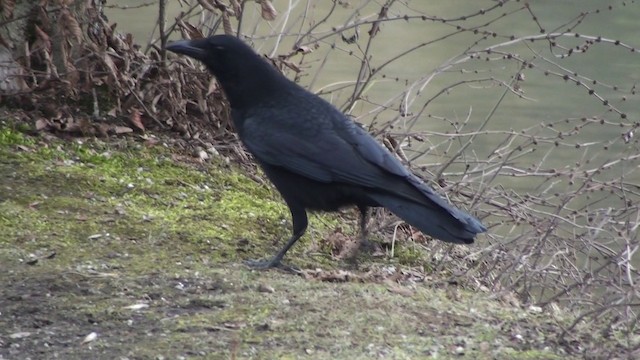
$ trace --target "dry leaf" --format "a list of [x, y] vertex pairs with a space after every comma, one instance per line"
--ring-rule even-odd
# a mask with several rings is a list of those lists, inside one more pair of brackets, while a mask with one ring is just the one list
[[133, 129], [129, 128], [131, 127], [121, 126], [115, 126], [113, 130], [115, 134], [122, 134], [129, 133], [133, 132]]
[[215, 12], [215, 9], [211, 3], [210, 5], [207, 1], [203, 0], [198, 0], [198, 3], [205, 9], [212, 12]]
[[233, 35], [233, 30], [229, 17], [228, 13], [226, 11], [222, 13], [223, 26], [225, 34], [228, 35]]
[[80, 74], [76, 67], [71, 63], [69, 62], [65, 62], [66, 66], [66, 73], [67, 79], [70, 85], [71, 85], [71, 89], [76, 89], [80, 80]]
[[307, 279], [316, 279], [321, 281], [334, 282], [347, 282], [353, 280], [358, 279], [358, 276], [354, 273], [342, 270], [333, 270], [327, 271], [319, 269], [314, 270], [304, 270], [300, 273]]
[[49, 122], [45, 119], [41, 119], [43, 118], [36, 120], [35, 127], [37, 131], [40, 131], [49, 127]]
[[183, 34], [183, 37], [187, 39], [200, 39], [204, 37], [203, 33], [197, 28], [189, 23], [181, 20], [177, 23], [180, 27]]
[[14, 47], [8, 42], [0, 35], [0, 45], [10, 49]]
[[1, 0], [0, 2], [0, 6], [5, 19], [12, 19], [15, 7], [15, 0]]
[[216, 91], [218, 87], [217, 84], [218, 84], [214, 77], [211, 77], [209, 84], [207, 88], [207, 92], [206, 96], [208, 96], [214, 93], [215, 89]]
[[236, 17], [239, 17], [242, 12], [242, 8], [240, 4], [237, 0], [230, 0], [230, 4], [233, 9], [234, 13]]
[[216, 9], [223, 13], [226, 13], [231, 16], [237, 16], [236, 8], [230, 6], [224, 3], [219, 0], [212, 0], [214, 5]]
[[73, 37], [79, 44], [82, 40], [82, 31], [79, 24], [75, 18], [70, 12], [67, 8], [62, 10], [60, 17], [60, 21], [59, 23], [62, 29], [62, 33], [64, 34], [66, 38]]
[[[36, 33], [37, 39], [36, 44], [40, 45], [42, 48], [46, 50], [46, 52], [50, 52], [51, 48], [52, 47], [50, 38], [38, 25], [34, 25], [34, 28]], [[39, 48], [36, 46], [34, 46], [34, 48]]]
[[107, 67], [112, 75], [113, 79], [117, 81], [118, 77], [118, 71], [117, 67], [111, 58], [109, 54], [105, 52], [102, 57], [104, 63]]
[[261, 14], [262, 18], [268, 21], [274, 21], [278, 14], [277, 11], [273, 5], [270, 0], [259, 0], [259, 2], [261, 6]]
[[140, 110], [136, 108], [132, 108], [130, 114], [129, 119], [132, 124], [133, 125], [140, 130], [144, 131], [146, 129], [145, 128], [141, 120], [141, 114]]

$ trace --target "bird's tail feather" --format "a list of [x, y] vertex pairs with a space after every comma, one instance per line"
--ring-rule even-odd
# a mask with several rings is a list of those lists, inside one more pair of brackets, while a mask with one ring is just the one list
[[463, 211], [453, 207], [443, 208], [440, 204], [434, 203], [430, 206], [416, 202], [391, 194], [379, 193], [368, 195], [382, 206], [386, 208], [411, 225], [417, 228], [423, 233], [446, 242], [461, 244], [470, 244], [474, 242], [475, 235], [486, 231], [486, 228], [473, 216]]

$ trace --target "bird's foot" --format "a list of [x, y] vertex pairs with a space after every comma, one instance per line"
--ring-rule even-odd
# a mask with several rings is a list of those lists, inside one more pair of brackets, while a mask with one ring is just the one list
[[250, 268], [258, 270], [265, 270], [273, 268], [277, 268], [285, 271], [298, 274], [300, 273], [300, 269], [296, 267], [289, 265], [283, 264], [280, 260], [276, 259], [270, 259], [268, 260], [249, 260], [245, 262]]

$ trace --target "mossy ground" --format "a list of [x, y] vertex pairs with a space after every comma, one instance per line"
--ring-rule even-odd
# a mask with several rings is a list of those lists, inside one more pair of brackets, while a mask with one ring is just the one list
[[[398, 285], [385, 282], [326, 282], [277, 271], [252, 271], [242, 260], [270, 256], [289, 234], [289, 213], [270, 186], [258, 183], [221, 159], [204, 165], [177, 160], [170, 149], [160, 145], [150, 147], [128, 140], [45, 141], [26, 136], [6, 122], [0, 128], [0, 289], [0, 359], [169, 359], [192, 358], [229, 359], [415, 359], [419, 358], [520, 359], [566, 359], [568, 348], [555, 341], [564, 321], [557, 315], [522, 309], [496, 299], [487, 292], [475, 293], [453, 284], [435, 286], [425, 282]], [[345, 265], [335, 261], [318, 246], [325, 235], [342, 225], [336, 216], [312, 216], [309, 234], [286, 258], [302, 268], [340, 268]], [[382, 259], [377, 260], [383, 267], [396, 260]]]

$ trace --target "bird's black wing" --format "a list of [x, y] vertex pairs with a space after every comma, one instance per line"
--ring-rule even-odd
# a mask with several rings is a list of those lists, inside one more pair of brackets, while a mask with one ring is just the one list
[[[266, 119], [262, 116], [244, 119], [243, 128], [243, 141], [250, 151], [262, 161], [268, 164], [282, 167], [292, 172], [320, 182], [339, 182], [377, 189], [385, 189], [417, 202], [433, 202], [437, 205], [446, 209], [451, 207], [428, 186], [405, 168], [396, 158], [365, 131], [336, 111], [323, 116], [340, 116], [339, 121], [321, 121], [325, 126], [319, 127], [311, 134], [279, 126], [277, 120]], [[422, 199], [416, 197], [416, 189], [426, 197]], [[404, 186], [398, 186], [400, 179], [405, 179]]]
[[[258, 116], [243, 118], [242, 138], [249, 150], [261, 161], [270, 165], [283, 167], [289, 171], [316, 181], [327, 183], [336, 182], [365, 187], [371, 190], [370, 196], [376, 201], [426, 233], [446, 241], [457, 243], [472, 243], [474, 235], [487, 229], [471, 215], [452, 206], [421, 180], [406, 169], [396, 158], [365, 131], [336, 110], [332, 108], [325, 112], [312, 111], [312, 114], [302, 114], [299, 119], [293, 119], [288, 114], [277, 119], [268, 115], [281, 115], [287, 113], [264, 111]], [[329, 117], [309, 121], [309, 115]]]

